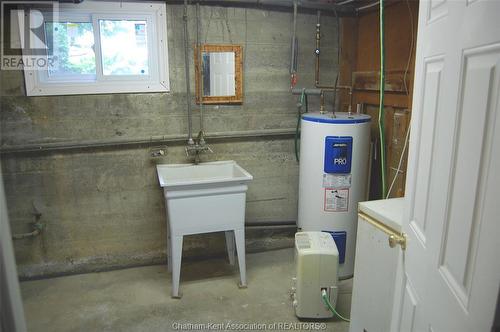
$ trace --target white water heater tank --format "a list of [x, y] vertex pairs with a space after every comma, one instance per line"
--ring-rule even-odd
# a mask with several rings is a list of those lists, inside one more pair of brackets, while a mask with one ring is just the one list
[[301, 124], [299, 196], [298, 213], [298, 226], [301, 231], [320, 231], [329, 232], [335, 240], [339, 253], [339, 278], [348, 278], [353, 275], [357, 221], [357, 208], [358, 202], [366, 200], [368, 173], [370, 137], [370, 116], [362, 114], [339, 113], [334, 114], [307, 113], [302, 116]]

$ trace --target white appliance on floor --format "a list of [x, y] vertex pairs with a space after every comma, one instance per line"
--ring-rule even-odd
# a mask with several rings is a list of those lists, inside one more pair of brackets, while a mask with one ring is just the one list
[[333, 316], [332, 312], [325, 306], [322, 297], [322, 290], [326, 290], [330, 303], [335, 307], [337, 297], [338, 267], [338, 251], [335, 242], [329, 233], [323, 232], [299, 232], [295, 234], [295, 252], [296, 278], [294, 278], [295, 285], [292, 289], [293, 293], [293, 304], [296, 315], [300, 318], [329, 318]]
[[402, 231], [401, 225], [403, 210], [404, 198], [391, 199], [363, 202], [359, 203], [359, 210], [356, 253], [351, 310], [350, 332], [368, 331], [373, 332], [390, 332], [399, 251], [401, 247], [396, 242], [396, 237], [389, 243], [389, 238], [393, 232], [397, 237]]

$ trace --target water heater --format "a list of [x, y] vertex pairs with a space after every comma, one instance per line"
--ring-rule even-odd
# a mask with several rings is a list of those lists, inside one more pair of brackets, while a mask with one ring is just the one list
[[367, 190], [370, 136], [370, 116], [363, 114], [335, 113], [334, 114], [307, 113], [302, 116], [301, 123], [300, 166], [298, 218], [298, 227], [303, 231], [320, 231], [329, 232], [335, 241], [339, 252], [339, 278], [347, 278], [353, 276], [357, 220], [357, 203], [367, 199], [366, 194]]

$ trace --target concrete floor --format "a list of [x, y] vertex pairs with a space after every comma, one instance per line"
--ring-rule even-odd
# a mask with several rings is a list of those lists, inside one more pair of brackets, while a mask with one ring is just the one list
[[[170, 294], [170, 278], [165, 265], [141, 267], [120, 270], [22, 282], [21, 287], [29, 331], [167, 331], [176, 330], [176, 323], [296, 323], [301, 322], [295, 317], [291, 302], [289, 292], [294, 269], [292, 248], [247, 255], [248, 289], [240, 289], [236, 286], [239, 279], [237, 268], [232, 268], [223, 258], [192, 262], [184, 262], [182, 267], [181, 282], [182, 299], [171, 299]], [[346, 307], [350, 301], [350, 287], [348, 282], [340, 291], [339, 300], [339, 311], [348, 315]], [[331, 331], [348, 331], [348, 323], [333, 320], [322, 321], [321, 329]]]

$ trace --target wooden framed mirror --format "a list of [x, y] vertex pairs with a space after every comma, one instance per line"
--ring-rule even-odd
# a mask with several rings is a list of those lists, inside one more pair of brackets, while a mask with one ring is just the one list
[[208, 44], [204, 44], [199, 48], [195, 48], [195, 75], [196, 101], [199, 105], [201, 99], [203, 104], [241, 104], [243, 101], [242, 74], [242, 47], [238, 45]]

